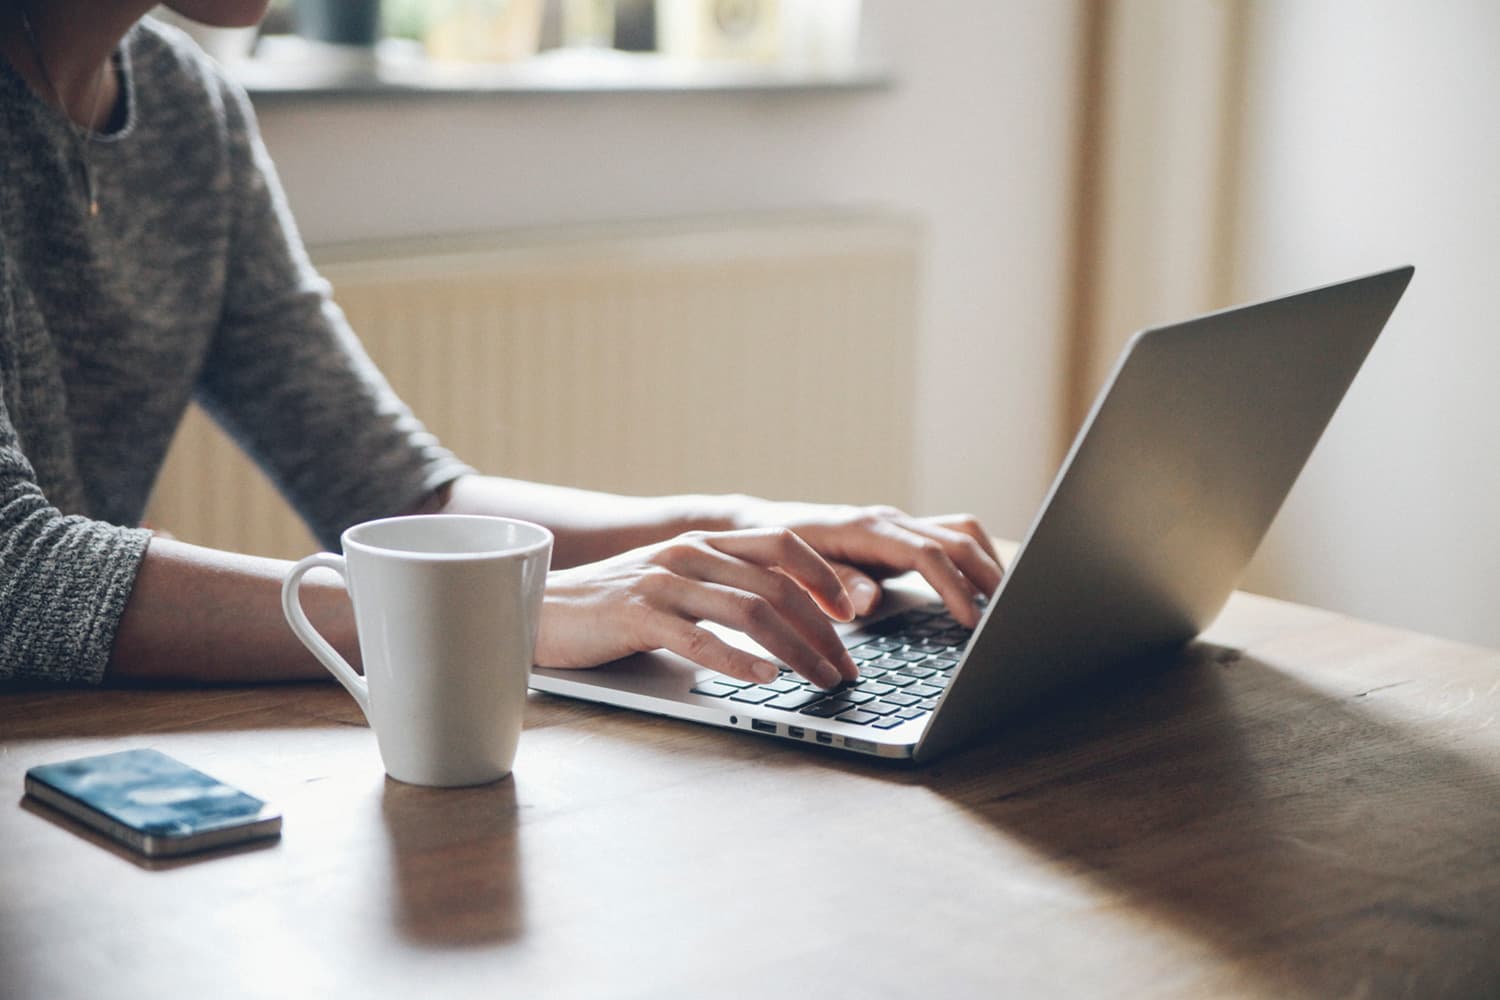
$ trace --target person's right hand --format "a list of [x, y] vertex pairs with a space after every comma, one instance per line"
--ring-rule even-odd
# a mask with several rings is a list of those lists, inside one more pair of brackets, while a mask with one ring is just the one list
[[702, 666], [743, 680], [765, 683], [778, 674], [778, 665], [723, 641], [701, 623], [712, 622], [740, 630], [801, 675], [826, 688], [858, 677], [858, 670], [828, 619], [851, 620], [855, 611], [835, 570], [795, 533], [782, 527], [722, 532], [693, 532], [596, 562], [549, 573], [536, 652], [537, 665], [545, 667], [591, 667], [639, 651], [668, 649]]

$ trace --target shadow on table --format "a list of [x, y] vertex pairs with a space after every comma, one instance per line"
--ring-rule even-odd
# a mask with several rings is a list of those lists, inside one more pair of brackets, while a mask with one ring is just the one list
[[925, 786], [1014, 838], [1212, 945], [1238, 973], [1281, 989], [1323, 995], [1477, 996], [1500, 988], [1500, 761], [1454, 748], [1477, 722], [1458, 713], [1425, 729], [1392, 722], [1372, 707], [1381, 689], [1340, 698], [1312, 688], [1266, 662], [1198, 643], [1183, 662], [1138, 676], [1130, 687], [1026, 721], [998, 741], [910, 773], [870, 768], [889, 780]]
[[392, 919], [400, 935], [413, 944], [442, 947], [491, 945], [516, 939], [525, 927], [525, 901], [520, 878], [516, 780], [513, 775], [493, 784], [467, 789], [438, 789], [407, 785], [387, 777], [381, 801], [382, 818], [389, 835], [395, 908]]

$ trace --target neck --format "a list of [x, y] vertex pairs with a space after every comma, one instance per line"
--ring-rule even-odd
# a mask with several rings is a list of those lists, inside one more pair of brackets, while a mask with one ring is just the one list
[[[154, 5], [148, 0], [48, 0], [44, 3], [33, 0], [18, 0], [7, 5], [0, 31], [0, 51], [45, 102], [55, 105], [77, 124], [95, 131], [104, 128], [112, 117], [118, 98], [118, 76], [110, 70], [110, 57], [125, 34]], [[30, 21], [35, 44], [26, 36], [25, 19]]]

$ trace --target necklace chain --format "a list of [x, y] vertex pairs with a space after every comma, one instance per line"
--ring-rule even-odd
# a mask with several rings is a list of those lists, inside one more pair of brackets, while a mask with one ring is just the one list
[[52, 78], [41, 46], [28, 13], [27, 4], [20, 5], [21, 22], [44, 83], [50, 92], [52, 100], [60, 108], [73, 140], [75, 154], [81, 165], [86, 187], [89, 216], [97, 217], [100, 211], [89, 145], [95, 133], [92, 124], [98, 116], [106, 67], [101, 66], [95, 77], [90, 115], [85, 126], [81, 126], [74, 122], [66, 104]]

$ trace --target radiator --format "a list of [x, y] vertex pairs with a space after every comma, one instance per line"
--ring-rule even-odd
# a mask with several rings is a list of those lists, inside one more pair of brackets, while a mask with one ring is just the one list
[[[477, 238], [321, 248], [313, 254], [350, 321], [399, 394], [446, 445], [482, 472], [636, 494], [736, 491], [828, 501], [908, 503], [912, 490], [911, 421], [921, 232], [909, 219], [873, 213], [531, 231]], [[186, 541], [290, 559], [317, 547], [268, 482], [196, 408], [178, 433], [152, 499], [149, 521]]]

